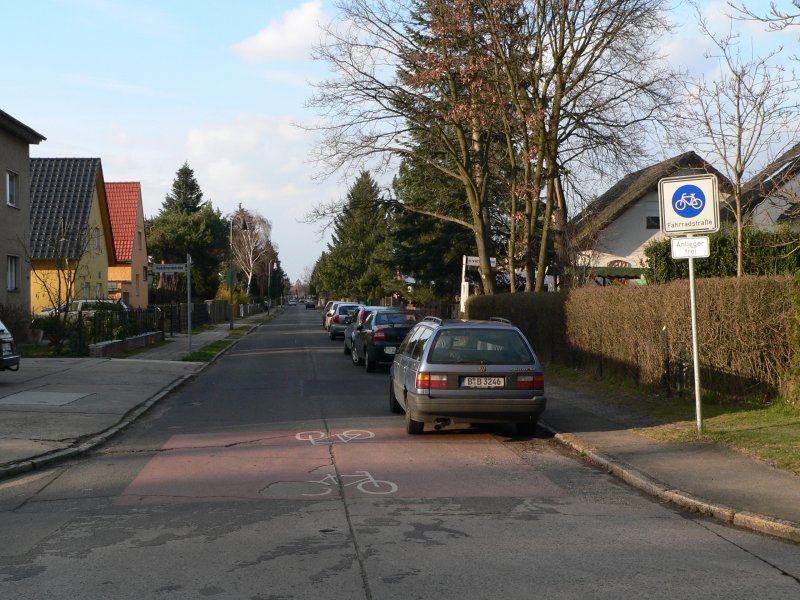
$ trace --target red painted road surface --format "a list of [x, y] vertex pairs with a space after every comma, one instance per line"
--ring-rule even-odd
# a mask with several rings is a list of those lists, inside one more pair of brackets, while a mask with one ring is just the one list
[[349, 498], [521, 497], [565, 497], [564, 490], [526, 464], [489, 433], [438, 432], [433, 434], [411, 437], [399, 429], [312, 431], [266, 431], [260, 434], [178, 435], [170, 439], [158, 454], [148, 462], [118, 501], [123, 504], [272, 499], [299, 499], [314, 500], [340, 498], [342, 493]]

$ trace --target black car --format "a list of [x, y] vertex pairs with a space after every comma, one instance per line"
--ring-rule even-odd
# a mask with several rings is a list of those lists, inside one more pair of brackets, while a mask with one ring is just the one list
[[417, 310], [389, 310], [373, 311], [367, 316], [362, 325], [357, 326], [351, 352], [352, 363], [357, 366], [363, 364], [368, 372], [373, 372], [377, 365], [388, 365], [392, 363], [395, 353], [407, 334], [416, 324], [424, 319], [424, 315]]
[[389, 307], [384, 307], [376, 305], [372, 306], [367, 306], [361, 305], [356, 309], [354, 313], [345, 319], [346, 327], [344, 333], [344, 337], [343, 350], [345, 354], [351, 354], [353, 343], [356, 333], [357, 327], [363, 325], [368, 315], [374, 311], [385, 310], [389, 310]]

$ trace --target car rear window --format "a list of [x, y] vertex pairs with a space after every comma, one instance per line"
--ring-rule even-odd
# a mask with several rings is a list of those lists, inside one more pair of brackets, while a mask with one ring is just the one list
[[412, 325], [422, 320], [422, 315], [415, 313], [403, 313], [380, 312], [376, 313], [375, 322], [376, 325], [394, 325], [401, 324]]
[[357, 305], [341, 305], [337, 307], [337, 313], [340, 315], [349, 313], [354, 311], [355, 308], [357, 308]]
[[433, 342], [428, 357], [428, 363], [439, 364], [530, 364], [534, 362], [534, 358], [521, 335], [516, 330], [504, 329], [474, 328], [470, 329], [451, 329], [440, 331], [438, 335]]

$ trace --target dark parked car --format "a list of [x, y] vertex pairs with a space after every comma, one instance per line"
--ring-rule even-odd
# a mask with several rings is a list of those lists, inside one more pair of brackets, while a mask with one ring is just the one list
[[352, 348], [351, 357], [354, 365], [364, 364], [368, 372], [374, 371], [377, 365], [386, 365], [391, 364], [398, 348], [409, 331], [425, 317], [419, 311], [391, 309], [393, 310], [372, 311], [368, 314], [363, 324], [357, 326]]
[[17, 351], [15, 343], [9, 329], [0, 320], [0, 371], [5, 370], [17, 371], [19, 367], [20, 357]]
[[381, 310], [388, 310], [388, 307], [376, 306], [369, 306], [359, 305], [353, 314], [345, 319], [346, 327], [344, 333], [343, 350], [345, 354], [350, 354], [352, 349], [357, 327], [363, 324], [370, 312]]
[[306, 299], [305, 302], [305, 309], [314, 309], [316, 306], [315, 301], [312, 299]]
[[429, 318], [415, 327], [399, 348], [390, 369], [389, 402], [392, 411], [406, 413], [406, 429], [409, 434], [421, 434], [426, 422], [439, 429], [454, 422], [469, 423], [490, 423], [507, 422], [516, 423], [518, 432], [524, 435], [532, 434], [545, 407], [544, 380], [541, 365], [529, 343], [519, 329], [505, 320], [475, 321], [445, 321]]

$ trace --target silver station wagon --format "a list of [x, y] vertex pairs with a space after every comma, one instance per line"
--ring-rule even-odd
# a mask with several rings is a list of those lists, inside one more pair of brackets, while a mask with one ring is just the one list
[[405, 412], [407, 433], [422, 434], [426, 422], [438, 430], [454, 423], [516, 423], [518, 433], [531, 436], [546, 405], [543, 375], [541, 365], [529, 343], [519, 329], [506, 320], [494, 319], [487, 321], [445, 321], [430, 316], [413, 328], [398, 349], [390, 369], [389, 401], [392, 412]]

